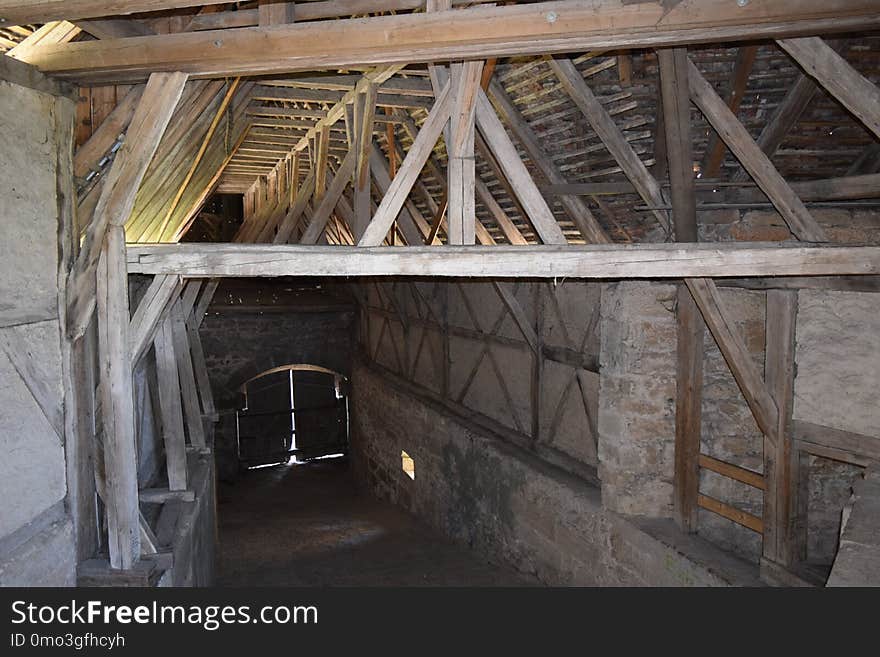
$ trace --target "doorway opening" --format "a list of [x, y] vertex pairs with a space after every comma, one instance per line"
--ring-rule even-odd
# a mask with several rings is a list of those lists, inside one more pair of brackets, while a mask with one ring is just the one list
[[236, 447], [239, 466], [245, 470], [285, 464], [294, 465], [316, 460], [343, 457], [349, 453], [348, 381], [343, 375], [323, 367], [307, 364], [290, 364], [267, 370], [248, 380], [241, 386], [243, 405], [236, 413]]

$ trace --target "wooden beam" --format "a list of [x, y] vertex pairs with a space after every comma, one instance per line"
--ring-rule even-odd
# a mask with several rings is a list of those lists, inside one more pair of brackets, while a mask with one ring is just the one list
[[[400, 211], [399, 216], [404, 221], [398, 221], [397, 227], [403, 234], [408, 244], [412, 246], [422, 244], [425, 238], [430, 232], [430, 227], [415, 205], [408, 199]], [[373, 180], [380, 195], [385, 196], [391, 187], [392, 181], [385, 159], [380, 149], [374, 142], [370, 158], [370, 166]]]
[[701, 439], [702, 394], [705, 325], [693, 298], [684, 285], [678, 287], [676, 316], [677, 326], [677, 385], [675, 401], [675, 460], [674, 464], [673, 499], [674, 517], [680, 529], [685, 532], [695, 532], [697, 527], [699, 484], [699, 470], [698, 461]]
[[351, 150], [345, 158], [337, 171], [326, 193], [315, 210], [308, 226], [299, 243], [308, 245], [316, 243], [324, 232], [331, 213], [336, 206], [344, 190], [349, 183], [355, 168], [358, 155], [357, 151]]
[[478, 60], [464, 63], [453, 63], [450, 68], [450, 92], [454, 94], [450, 119], [450, 140], [447, 144], [448, 161], [447, 170], [447, 244], [475, 244], [476, 236], [474, 134], [475, 130], [475, 106], [480, 87], [483, 62]]
[[799, 198], [778, 172], [769, 159], [756, 144], [746, 129], [737, 119], [692, 62], [688, 62], [689, 80], [691, 99], [700, 109], [724, 141], [772, 202], [796, 237], [804, 241], [821, 242], [826, 241], [826, 235]]
[[193, 160], [187, 173], [169, 205], [164, 218], [153, 236], [156, 241], [163, 241], [163, 237], [173, 214], [181, 200], [198, 167], [201, 162], [218, 126], [235, 94], [240, 82], [240, 78], [235, 78], [228, 86], [225, 94], [215, 113], [211, 123]]
[[175, 276], [156, 276], [148, 288], [131, 319], [129, 332], [130, 340], [130, 358], [132, 369], [147, 350], [152, 342], [156, 331], [166, 315], [172, 301], [180, 293], [181, 285], [179, 277]]
[[[810, 103], [814, 97], [818, 88], [815, 82], [808, 76], [801, 74], [790, 88], [783, 100], [776, 108], [757, 139], [758, 146], [768, 157], [772, 157]], [[740, 166], [731, 178], [732, 182], [743, 181], [748, 178], [748, 173]]]
[[[340, 68], [383, 63], [431, 62], [554, 52], [575, 52], [731, 41], [853, 30], [866, 31], [880, 23], [874, 0], [801, 0], [796, 4], [774, 0], [752, 0], [747, 11], [726, 0], [705, 0], [699, 3], [679, 3], [670, 8], [664, 3], [623, 3], [615, 1], [585, 4], [577, 0], [564, 1], [494, 7], [476, 7], [452, 11], [258, 27], [67, 44], [42, 48], [32, 62], [45, 72], [83, 79], [138, 79], [158, 70], [182, 70], [197, 76], [212, 77]], [[0, 11], [11, 24], [22, 18], [34, 23], [34, 15], [52, 15], [18, 3], [14, 5], [3, 2]], [[54, 2], [55, 12], [75, 16], [81, 3]], [[105, 3], [93, 2], [92, 6], [103, 5], [102, 15], [109, 11]], [[144, 3], [130, 3], [127, 12]]]
[[[739, 47], [730, 85], [730, 91], [726, 102], [732, 113], [736, 116], [745, 94], [749, 77], [757, 55], [758, 46], [751, 45]], [[707, 147], [702, 170], [703, 175], [708, 178], [714, 178], [719, 174], [725, 155], [725, 144], [716, 133], [711, 137]], [[682, 77], [686, 89], [687, 83], [687, 72], [685, 68]]]
[[452, 101], [449, 84], [447, 83], [421, 128], [398, 172], [381, 202], [363, 236], [358, 242], [358, 246], [375, 246], [382, 243], [405, 202], [406, 198], [425, 164], [450, 115]]
[[528, 247], [500, 245], [491, 249], [476, 247], [447, 247], [442, 250], [430, 247], [382, 248], [313, 247], [290, 245], [262, 245], [189, 243], [173, 245], [131, 245], [128, 250], [130, 272], [150, 274], [175, 274], [198, 278], [222, 276], [344, 276], [375, 275], [510, 277], [643, 279], [696, 277], [811, 276], [880, 274], [880, 247], [862, 246], [824, 246], [774, 243], [650, 244], [563, 246], [536, 245]]
[[200, 408], [197, 393], [197, 388], [190, 351], [187, 332], [179, 300], [172, 306], [170, 314], [172, 336], [177, 370], [180, 381], [180, 388], [183, 401], [184, 417], [188, 435], [191, 444], [196, 447], [205, 447], [206, 443]]
[[187, 76], [181, 73], [152, 75], [128, 129], [126, 142], [119, 150], [108, 174], [94, 212], [94, 219], [89, 226], [72, 275], [68, 284], [69, 333], [73, 338], [82, 335], [94, 308], [94, 279], [98, 258], [108, 226], [123, 226], [130, 216], [141, 181], [164, 133], [183, 90]]
[[158, 385], [160, 413], [169, 485], [170, 490], [183, 490], [187, 488], [186, 452], [181, 392], [174, 343], [172, 321], [171, 316], [166, 316], [155, 335], [154, 344]]
[[84, 144], [78, 148], [74, 157], [74, 175], [83, 179], [91, 170], [97, 169], [98, 163], [107, 153], [122, 133], [126, 132], [144, 91], [144, 85], [136, 85], [123, 98]]
[[692, 144], [690, 132], [690, 107], [688, 87], [687, 50], [683, 48], [657, 50], [661, 76], [661, 88], [668, 168], [672, 191], [673, 211], [672, 215], [676, 242], [698, 242]]
[[[550, 65], [565, 90], [584, 115], [609, 152], [614, 158], [641, 196], [650, 207], [659, 208], [665, 204], [658, 184], [629, 143], [611, 116], [586, 83], [572, 61], [566, 58], [548, 58]], [[669, 220], [665, 212], [661, 210], [655, 209], [651, 211], [667, 233], [671, 230]]]
[[795, 515], [797, 507], [798, 482], [792, 475], [797, 472], [798, 454], [794, 448], [791, 427], [794, 398], [795, 361], [795, 335], [798, 304], [798, 292], [794, 290], [769, 290], [766, 295], [766, 337], [765, 376], [766, 386], [778, 409], [777, 421], [773, 441], [764, 440], [764, 474], [766, 485], [763, 506], [764, 533], [762, 556], [783, 566], [793, 566], [796, 560]]
[[514, 145], [485, 93], [480, 88], [476, 104], [476, 119], [477, 125], [525, 211], [535, 230], [544, 244], [566, 244], [567, 240], [547, 203], [522, 161]]
[[186, 8], [214, 4], [226, 4], [209, 0], [205, 1], [191, 0], [37, 0], [33, 1], [13, 0], [0, 0], [0, 15], [6, 24], [19, 25], [47, 22], [51, 20], [93, 18]]
[[111, 566], [116, 569], [130, 570], [140, 555], [136, 431], [129, 335], [128, 279], [123, 226], [113, 224], [108, 230], [101, 250], [97, 276], [97, 304], [99, 335], [99, 364], [104, 434], [104, 469], [108, 475], [104, 501], [107, 509], [109, 554]]
[[729, 367], [752, 413], [759, 428], [764, 434], [767, 441], [774, 445], [777, 433], [778, 408], [764, 381], [726, 309], [721, 299], [714, 281], [707, 278], [687, 278], [686, 284]]
[[[556, 165], [541, 146], [539, 140], [513, 103], [500, 83], [493, 81], [489, 83], [487, 92], [501, 119], [506, 123], [525, 149], [529, 157], [551, 185], [562, 185], [567, 183]], [[563, 195], [560, 200], [566, 212], [578, 228], [587, 242], [596, 243], [610, 243], [611, 241], [587, 205], [575, 196]]]
[[281, 0], [260, 0], [258, 8], [258, 21], [259, 25], [278, 25], [293, 22], [295, 18], [295, 3]]
[[777, 42], [804, 70], [807, 74], [814, 78], [849, 111], [859, 119], [874, 136], [880, 138], [880, 88], [857, 71], [829, 45], [818, 36], [794, 39], [784, 39]]

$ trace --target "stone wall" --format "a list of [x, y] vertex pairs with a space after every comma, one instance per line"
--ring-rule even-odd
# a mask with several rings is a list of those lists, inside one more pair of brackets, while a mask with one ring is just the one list
[[[404, 507], [449, 536], [493, 560], [507, 562], [542, 583], [553, 585], [699, 585], [758, 584], [752, 571], [699, 537], [679, 535], [668, 520], [628, 519], [603, 507], [597, 487], [547, 463], [528, 450], [517, 447], [457, 416], [413, 390], [404, 379], [361, 362], [354, 368], [352, 406], [352, 449], [357, 477], [378, 496]], [[402, 471], [401, 450], [406, 451], [415, 461], [415, 479], [411, 479]]]

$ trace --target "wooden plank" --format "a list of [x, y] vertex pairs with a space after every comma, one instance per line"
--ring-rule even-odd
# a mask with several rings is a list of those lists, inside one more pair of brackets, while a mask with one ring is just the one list
[[396, 176], [391, 183], [363, 236], [358, 242], [358, 246], [375, 246], [382, 243], [405, 202], [408, 195], [426, 162], [450, 115], [452, 101], [449, 84], [447, 83], [421, 128]]
[[693, 166], [693, 152], [690, 131], [690, 107], [688, 87], [687, 52], [685, 48], [663, 49], [657, 51], [660, 68], [666, 151], [671, 188], [673, 211], [672, 215], [676, 242], [698, 242], [696, 214], [696, 203]]
[[679, 286], [677, 293], [677, 358], [675, 410], [675, 452], [673, 490], [673, 506], [675, 519], [681, 531], [692, 532], [697, 531], [699, 480], [698, 458], [701, 438], [702, 394], [705, 324], [691, 295], [684, 286]]
[[476, 121], [479, 129], [513, 189], [515, 195], [522, 205], [535, 230], [544, 244], [567, 244], [566, 239], [553, 214], [522, 161], [517, 151], [485, 93], [480, 89], [476, 104]]
[[[419, 13], [367, 18], [209, 31], [64, 44], [40, 49], [33, 62], [45, 72], [91, 79], [142, 79], [148, 73], [161, 70], [183, 70], [195, 75], [210, 77], [355, 67], [376, 63], [450, 61], [526, 54], [653, 47], [691, 43], [733, 42], [737, 40], [868, 30], [880, 23], [874, 0], [800, 0], [796, 3], [773, 0], [752, 0], [747, 11], [726, 0], [704, 0], [699, 3], [679, 3], [670, 8], [666, 3], [623, 3], [611, 0], [587, 4], [574, 0], [564, 1], [494, 7], [476, 7], [447, 12]], [[13, 24], [17, 15], [35, 23], [33, 16], [50, 14], [3, 1], [0, 11]], [[55, 2], [55, 12], [82, 19], [67, 3]], [[127, 11], [143, 3], [131, 3]]]
[[447, 144], [448, 161], [447, 172], [447, 244], [476, 244], [476, 234], [474, 136], [475, 126], [475, 105], [480, 86], [483, 62], [478, 60], [470, 62], [452, 64], [450, 81], [453, 98], [450, 120], [450, 140]]
[[139, 513], [138, 502], [137, 457], [132, 371], [130, 357], [128, 291], [124, 231], [120, 225], [110, 225], [101, 252], [97, 278], [97, 304], [99, 335], [99, 363], [104, 433], [104, 469], [109, 474], [104, 500], [107, 509], [108, 541], [111, 566], [117, 569], [131, 569], [140, 556]]
[[[566, 185], [565, 179], [554, 162], [546, 154], [540, 144], [539, 140], [513, 103], [500, 83], [493, 81], [488, 86], [488, 96], [502, 120], [506, 123], [525, 149], [532, 161], [551, 185]], [[578, 228], [587, 242], [596, 243], [610, 243], [610, 239], [585, 203], [573, 195], [563, 195], [560, 200], [566, 212]], [[508, 236], [510, 243], [520, 243], [513, 240]], [[485, 195], [480, 198], [485, 202]]]
[[157, 328], [167, 314], [169, 308], [174, 299], [180, 291], [181, 285], [179, 276], [156, 276], [150, 285], [132, 317], [129, 330], [131, 367], [134, 367], [147, 350], [152, 342]]
[[191, 444], [196, 447], [205, 447], [206, 443], [197, 393], [197, 389], [186, 328], [179, 302], [172, 306], [170, 315], [175, 358], [180, 384], [180, 388], [183, 401], [184, 417], [188, 435]]
[[[282, 244], [287, 242], [298, 226], [304, 212], [314, 192], [315, 186], [315, 170], [313, 167], [304, 180], [297, 192], [295, 201], [286, 214], [281, 220], [277, 232], [271, 241], [276, 244]], [[259, 241], [263, 241], [264, 234], [262, 232]]]
[[[550, 58], [549, 63], [564, 89], [581, 111], [612, 156], [649, 207], [658, 208], [665, 204], [658, 183], [649, 172], [610, 115], [586, 83], [572, 61], [566, 58], [554, 59]], [[665, 231], [670, 232], [669, 220], [665, 212], [655, 209], [651, 211]]]
[[777, 434], [778, 409], [741, 336], [737, 333], [732, 320], [728, 315], [714, 282], [707, 278], [688, 278], [685, 282], [728, 365], [754, 417], [759, 428], [773, 445]]
[[140, 496], [141, 502], [150, 503], [159, 503], [163, 504], [169, 501], [174, 501], [191, 502], [195, 500], [195, 491], [184, 489], [175, 489], [151, 488], [140, 490]]
[[698, 462], [700, 467], [717, 473], [761, 490], [765, 490], [766, 486], [764, 476], [760, 473], [752, 471], [742, 467], [719, 460], [704, 454], [700, 454]]
[[722, 516], [759, 534], [764, 533], [763, 521], [759, 518], [706, 495], [700, 494], [698, 498], [698, 505], [702, 508]]
[[55, 79], [40, 72], [35, 66], [4, 56], [0, 61], [0, 79], [9, 82], [45, 93], [70, 98], [77, 98], [76, 88], [72, 85]]
[[258, 21], [259, 25], [278, 25], [293, 22], [295, 18], [295, 3], [276, 0], [260, 0], [258, 8]]
[[330, 126], [326, 124], [322, 124], [317, 134], [317, 141], [315, 171], [316, 175], [315, 182], [314, 198], [316, 203], [320, 202], [324, 195], [326, 190], [326, 183], [328, 168], [328, 163], [330, 136]]
[[387, 248], [334, 248], [291, 245], [262, 245], [190, 243], [171, 245], [131, 245], [128, 250], [131, 273], [160, 274], [177, 273], [187, 277], [311, 275], [345, 276], [354, 275], [379, 275], [516, 277], [520, 276], [624, 279], [629, 278], [653, 278], [880, 274], [880, 247], [826, 246], [772, 243], [650, 244], [563, 246], [536, 245], [528, 248], [500, 245], [492, 249], [473, 247], [448, 247], [440, 250], [429, 247]]
[[301, 244], [315, 244], [324, 232], [331, 213], [336, 206], [346, 187], [350, 182], [352, 174], [355, 170], [358, 156], [357, 151], [351, 149], [344, 159], [324, 196], [314, 212], [309, 224], [300, 241]]
[[829, 45], [818, 36], [776, 41], [798, 64], [826, 90], [863, 123], [876, 137], [880, 137], [880, 88], [857, 71]]
[[75, 273], [68, 284], [69, 334], [73, 337], [82, 335], [94, 308], [94, 279], [97, 261], [108, 226], [123, 226], [128, 219], [134, 206], [137, 191], [183, 91], [187, 75], [179, 73], [152, 75], [128, 129], [126, 142], [119, 150], [108, 174], [94, 212], [95, 219], [90, 223], [80, 252], [75, 265]]
[[169, 486], [171, 490], [185, 490], [187, 486], [186, 452], [182, 404], [180, 386], [173, 336], [172, 317], [166, 316], [155, 336], [154, 341], [159, 398], [159, 406], [165, 450]]
[[804, 241], [822, 242], [827, 240], [824, 232], [798, 197], [782, 177], [745, 128], [737, 119], [692, 62], [688, 62], [690, 97], [700, 109], [743, 166], [755, 180], [777, 209], [795, 236]]
[[767, 484], [763, 504], [764, 536], [762, 556], [783, 566], [794, 566], [795, 551], [793, 547], [798, 541], [792, 533], [796, 525], [806, 526], [805, 522], [798, 523], [794, 515], [797, 508], [798, 483], [791, 475], [798, 470], [793, 460], [799, 457], [792, 446], [791, 425], [794, 400], [795, 356], [795, 335], [798, 304], [798, 292], [793, 290], [769, 290], [766, 295], [766, 338], [765, 375], [766, 386], [778, 409], [774, 440], [764, 444], [764, 471]]

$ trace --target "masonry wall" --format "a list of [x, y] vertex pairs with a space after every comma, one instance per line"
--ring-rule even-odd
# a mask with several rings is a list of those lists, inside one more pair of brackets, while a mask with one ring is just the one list
[[271, 308], [242, 311], [223, 306], [212, 306], [201, 326], [200, 333], [215, 404], [220, 416], [215, 428], [215, 451], [217, 456], [218, 476], [228, 479], [236, 476], [235, 440], [236, 436], [235, 411], [242, 407], [241, 386], [250, 379], [272, 368], [292, 364], [314, 364], [350, 377], [352, 356], [354, 312], [346, 308], [312, 312], [291, 310], [283, 311]]
[[65, 398], [65, 379], [69, 374], [69, 346], [64, 337], [64, 286], [70, 244], [73, 102], [0, 80], [0, 148], [5, 153], [0, 163], [0, 221], [4, 227], [0, 251], [3, 274], [0, 278], [0, 410], [0, 496], [4, 500], [0, 521], [0, 585], [57, 586], [74, 584], [76, 561], [76, 507], [71, 501], [78, 477], [73, 465], [68, 473], [67, 458], [74, 462], [77, 447]]

